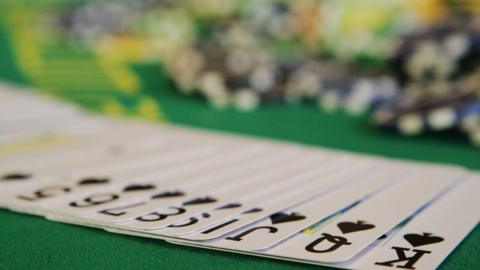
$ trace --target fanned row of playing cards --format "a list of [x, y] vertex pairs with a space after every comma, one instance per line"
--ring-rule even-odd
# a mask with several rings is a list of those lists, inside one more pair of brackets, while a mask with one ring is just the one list
[[231, 135], [176, 126], [106, 118], [84, 112], [74, 106], [3, 84], [0, 88], [0, 206], [15, 211], [43, 216], [51, 220], [101, 228], [111, 232], [163, 239], [172, 243], [348, 269], [435, 269], [477, 224], [480, 217], [480, 175], [457, 167], [403, 161], [349, 153], [289, 143]]

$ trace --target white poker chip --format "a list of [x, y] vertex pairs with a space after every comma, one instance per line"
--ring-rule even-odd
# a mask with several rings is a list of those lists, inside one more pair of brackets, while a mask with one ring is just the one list
[[416, 135], [420, 133], [422, 131], [423, 127], [423, 121], [420, 115], [411, 113], [413, 114], [408, 114], [400, 117], [398, 121], [398, 128], [401, 133], [408, 136]]
[[235, 107], [241, 111], [251, 111], [257, 108], [260, 102], [258, 95], [257, 95], [250, 89], [240, 89], [233, 94], [233, 103]]
[[441, 108], [433, 110], [427, 114], [427, 121], [430, 127], [434, 130], [443, 130], [451, 127], [455, 124], [456, 118], [454, 110], [450, 108]]

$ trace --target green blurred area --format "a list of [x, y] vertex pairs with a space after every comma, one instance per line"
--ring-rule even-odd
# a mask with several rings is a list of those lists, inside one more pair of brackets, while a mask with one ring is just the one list
[[[133, 75], [139, 84], [130, 91], [120, 89], [114, 79], [118, 75], [111, 75], [91, 51], [72, 50], [67, 47], [40, 47], [35, 38], [28, 35], [28, 24], [23, 20], [30, 15], [24, 10], [14, 16], [6, 11], [18, 10], [6, 7], [10, 0], [0, 4], [0, 80], [37, 88], [42, 92], [75, 102], [90, 110], [120, 116], [128, 115], [198, 127], [285, 140], [301, 143], [383, 156], [461, 165], [471, 169], [480, 169], [480, 150], [472, 147], [465, 141], [461, 141], [455, 132], [446, 132], [435, 136], [428, 134], [413, 138], [408, 138], [389, 132], [379, 130], [369, 125], [368, 117], [349, 117], [340, 112], [331, 114], [320, 111], [310, 104], [296, 105], [267, 105], [252, 113], [243, 113], [232, 109], [218, 110], [211, 108], [200, 97], [186, 97], [177, 92], [159, 64], [135, 62], [117, 63], [118, 72]], [[205, 268], [216, 269], [306, 269], [312, 266], [171, 245], [162, 241], [114, 235], [91, 229], [50, 222], [40, 218], [22, 215], [1, 210], [0, 215], [0, 269], [45, 269], [139, 268], [152, 269], [156, 268], [177, 269]], [[440, 269], [479, 269], [480, 230], [477, 228], [446, 261]], [[34, 58], [42, 62], [36, 63]]]

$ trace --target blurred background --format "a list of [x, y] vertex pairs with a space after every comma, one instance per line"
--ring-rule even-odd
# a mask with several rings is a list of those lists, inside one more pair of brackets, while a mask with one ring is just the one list
[[[480, 145], [480, 0], [297, 0], [293, 1], [279, 0], [120, 0], [116, 1], [4, 0], [0, 4], [0, 79], [31, 86], [47, 94], [70, 100], [91, 109], [111, 115], [134, 115], [157, 121], [166, 121], [261, 135], [359, 151], [412, 156], [407, 149], [418, 148], [417, 158], [442, 159], [453, 149], [466, 147], [472, 156]], [[433, 157], [438, 152], [444, 157]]]

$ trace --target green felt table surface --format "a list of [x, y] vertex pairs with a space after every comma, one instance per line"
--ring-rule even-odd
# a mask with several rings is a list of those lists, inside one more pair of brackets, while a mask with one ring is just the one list
[[[480, 170], [480, 150], [472, 147], [453, 132], [446, 132], [439, 135], [429, 134], [413, 138], [405, 138], [391, 132], [380, 131], [369, 125], [367, 117], [352, 117], [339, 113], [330, 114], [320, 111], [311, 104], [292, 106], [270, 105], [252, 113], [243, 113], [229, 109], [220, 111], [211, 108], [198, 98], [186, 98], [173, 90], [170, 82], [161, 73], [157, 65], [133, 65], [132, 69], [143, 78], [143, 90], [158, 100], [167, 121], [192, 126], [279, 139], [311, 145], [392, 157], [461, 165], [468, 168]], [[326, 269], [322, 267], [303, 264], [175, 245], [158, 240], [112, 234], [100, 230], [48, 221], [40, 217], [31, 216], [0, 210], [0, 269], [100, 269], [104, 268], [139, 269]], [[478, 226], [443, 263], [440, 269], [480, 269], [480, 230]], [[0, 39], [0, 79], [29, 85], [29, 80], [23, 77], [9, 51], [8, 44]]]

